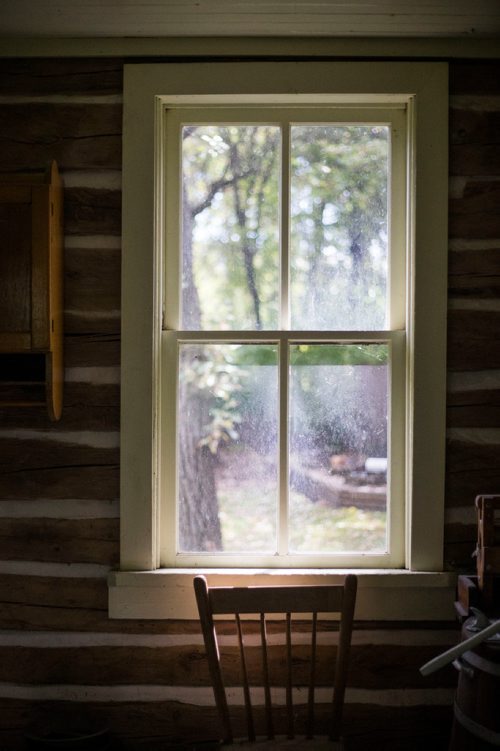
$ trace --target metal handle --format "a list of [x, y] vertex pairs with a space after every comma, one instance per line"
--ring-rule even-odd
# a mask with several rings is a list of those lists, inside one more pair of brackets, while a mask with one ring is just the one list
[[420, 668], [421, 674], [425, 676], [452, 662], [455, 658], [459, 657], [465, 652], [472, 649], [477, 646], [485, 640], [500, 632], [500, 619], [493, 622], [485, 629], [433, 659], [428, 662]]
[[458, 658], [453, 661], [452, 665], [459, 673], [462, 672], [470, 679], [474, 678], [475, 673], [474, 669], [470, 666], [465, 663], [459, 658]]

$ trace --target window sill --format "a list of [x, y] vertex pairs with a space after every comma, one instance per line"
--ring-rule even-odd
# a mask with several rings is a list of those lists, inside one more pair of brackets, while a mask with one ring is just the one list
[[[238, 585], [335, 584], [347, 572], [335, 569], [184, 569], [179, 568], [150, 571], [114, 571], [109, 574], [109, 617], [116, 619], [159, 619], [192, 620], [198, 618], [192, 582], [194, 575], [204, 574], [211, 585], [225, 586]], [[361, 570], [351, 570], [358, 575], [358, 593], [355, 617], [360, 620], [417, 621], [449, 621], [455, 618], [453, 606], [455, 595], [456, 575], [450, 572], [412, 572], [405, 570]]]

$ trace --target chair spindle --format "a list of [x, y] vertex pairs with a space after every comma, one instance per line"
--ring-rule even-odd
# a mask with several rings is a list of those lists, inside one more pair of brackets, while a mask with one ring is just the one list
[[311, 630], [311, 654], [310, 677], [308, 696], [308, 711], [306, 731], [308, 740], [312, 738], [314, 733], [314, 700], [315, 684], [316, 662], [317, 625], [317, 612], [313, 612]]
[[271, 698], [267, 644], [267, 634], [266, 629], [265, 614], [261, 612], [260, 617], [261, 645], [262, 653], [262, 665], [264, 686], [266, 719], [267, 735], [268, 739], [274, 739], [274, 733]]
[[249, 682], [244, 648], [243, 635], [240, 617], [236, 612], [235, 617], [237, 628], [243, 682], [244, 696], [247, 720], [248, 737], [249, 741], [255, 741], [255, 732], [254, 725]]
[[289, 739], [294, 739], [293, 707], [292, 690], [292, 657], [291, 634], [291, 612], [286, 612], [286, 654], [287, 672], [286, 695], [287, 717], [287, 735]]

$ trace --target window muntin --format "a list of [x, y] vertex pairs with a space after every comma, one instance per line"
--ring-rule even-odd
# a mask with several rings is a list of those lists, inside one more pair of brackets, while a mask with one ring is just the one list
[[[165, 565], [267, 565], [272, 566], [401, 565], [403, 553], [404, 471], [386, 471], [383, 462], [404, 464], [404, 336], [395, 328], [404, 325], [406, 289], [405, 273], [405, 107], [385, 109], [256, 107], [195, 109], [191, 106], [166, 109], [166, 213], [167, 235], [166, 274], [166, 363], [190, 360], [191, 367], [180, 367], [180, 377], [166, 377], [166, 432], [178, 440], [167, 439], [166, 473], [177, 482], [168, 482]], [[214, 493], [214, 470], [205, 471], [201, 465], [193, 472], [196, 451], [214, 452], [228, 441], [241, 452], [237, 423], [220, 402], [216, 372], [225, 379], [235, 367], [234, 352], [258, 351], [259, 347], [278, 361], [271, 368], [279, 371], [273, 408], [272, 453], [279, 454], [279, 464], [271, 457], [266, 470], [272, 491], [253, 503], [257, 511], [249, 512], [242, 478], [233, 502], [232, 522], [221, 535], [220, 520], [228, 519], [228, 488], [238, 484], [233, 461], [219, 472], [218, 506], [219, 512], [214, 533], [192, 542], [188, 538], [190, 493], [183, 489], [185, 473], [204, 478]], [[340, 496], [339, 488], [327, 488], [327, 479], [340, 486], [347, 475], [371, 482], [366, 467], [378, 466], [376, 493], [371, 493], [372, 510], [335, 518], [337, 507], [318, 514], [315, 506], [316, 528], [300, 534], [305, 510], [293, 484], [313, 485], [319, 457], [297, 469], [299, 380], [314, 367], [328, 381], [337, 381], [336, 390], [360, 394], [370, 382], [377, 393], [377, 432], [384, 434], [376, 457], [363, 454], [367, 446], [361, 416], [351, 406], [351, 423], [358, 425], [338, 445], [347, 449], [322, 453], [323, 493]], [[305, 315], [294, 314], [315, 292], [306, 286], [307, 204], [314, 206], [316, 196], [307, 191], [304, 172], [320, 166], [325, 176], [339, 154], [324, 154], [335, 134], [343, 161], [351, 158], [352, 183], [340, 191], [347, 209], [334, 206], [334, 199], [324, 201], [318, 251], [337, 271], [339, 289], [343, 289], [342, 315], [314, 315], [306, 322], [316, 324], [316, 330], [305, 330]], [[257, 200], [231, 185], [234, 216], [224, 222], [224, 211], [214, 210], [215, 184], [219, 186], [218, 204], [226, 202], [234, 163], [224, 165], [224, 152], [236, 151], [239, 134], [252, 140], [250, 152], [266, 154], [275, 195], [268, 203], [260, 249], [255, 246], [260, 232], [255, 220]], [[234, 261], [211, 270], [218, 246], [236, 246], [247, 232], [256, 258], [267, 243], [267, 263], [261, 263], [271, 279], [265, 303], [257, 313], [245, 264], [240, 262], [239, 276], [245, 278], [247, 305], [241, 305], [243, 284], [233, 295], [224, 294], [224, 274], [239, 278]], [[377, 208], [370, 217], [372, 236], [365, 241], [369, 281], [363, 293], [363, 275], [358, 267], [356, 286], [346, 250], [347, 228], [354, 225], [351, 195], [365, 179], [369, 162], [376, 163], [379, 183], [364, 202]], [[186, 408], [186, 381], [202, 383], [211, 370], [212, 404], [204, 406], [204, 434], [190, 436], [192, 469], [185, 471], [186, 424], [193, 425], [194, 401]], [[262, 541], [255, 540], [252, 516], [267, 506]], [[303, 152], [312, 144], [322, 163], [310, 166]], [[250, 531], [238, 551], [236, 523]], [[197, 204], [206, 207], [186, 219], [186, 208]], [[205, 187], [196, 172], [201, 161], [206, 167]], [[206, 524], [214, 517], [213, 507], [199, 514]], [[189, 152], [184, 144], [196, 135], [199, 142]], [[249, 174], [252, 170], [239, 154], [240, 170]], [[329, 526], [335, 533], [319, 538], [317, 533]], [[369, 364], [375, 351], [380, 355], [376, 366]], [[305, 365], [305, 351], [316, 364]], [[248, 451], [241, 464], [253, 461]], [[339, 531], [342, 527], [350, 529], [343, 539]], [[260, 186], [261, 193], [269, 192], [269, 184]], [[199, 302], [193, 306], [193, 286]], [[208, 281], [215, 278], [216, 293]], [[264, 472], [262, 460], [256, 474]]]

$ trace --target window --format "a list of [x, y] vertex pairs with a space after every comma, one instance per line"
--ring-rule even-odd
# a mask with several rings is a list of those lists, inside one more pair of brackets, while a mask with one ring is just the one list
[[[444, 456], [447, 164], [447, 72], [445, 64], [383, 63], [271, 63], [126, 65], [124, 127], [121, 504], [121, 573], [114, 576], [111, 591], [132, 586], [136, 599], [148, 598], [145, 573], [132, 581], [125, 571], [157, 572], [152, 586], [158, 586], [158, 575], [173, 567], [302, 567], [326, 571], [347, 566], [372, 570], [440, 571], [442, 563]], [[190, 496], [182, 491], [177, 458], [185, 440], [219, 462], [215, 478], [221, 514], [207, 536], [186, 531], [197, 515], [186, 509]], [[333, 516], [331, 497], [318, 506], [313, 493], [334, 494], [349, 492], [361, 508], [364, 492], [377, 508], [357, 538], [349, 527], [359, 520], [341, 520], [351, 536], [345, 548], [339, 538], [316, 539]], [[245, 533], [254, 525], [244, 493], [254, 497], [255, 475], [265, 487], [262, 528], [256, 537]], [[334, 193], [331, 175], [335, 169], [358, 174], [357, 182]], [[225, 501], [230, 494], [239, 509], [221, 545], [220, 517], [232, 509]], [[304, 509], [324, 510], [321, 524], [304, 535]], [[357, 243], [349, 213], [362, 214], [369, 226]], [[200, 417], [193, 395], [202, 385], [212, 401]], [[191, 419], [175, 421], [180, 403]], [[321, 267], [312, 283], [311, 263]], [[352, 197], [364, 180], [371, 186]], [[237, 473], [245, 470], [245, 482], [238, 483]], [[195, 436], [196, 419], [205, 431]]]
[[360, 107], [326, 98], [320, 106], [293, 99], [271, 107], [268, 101], [246, 103], [243, 96], [234, 108], [222, 96], [217, 106], [165, 97], [165, 215], [166, 235], [164, 344], [169, 386], [163, 399], [168, 417], [162, 423], [165, 449], [161, 469], [171, 478], [163, 500], [166, 519], [162, 560], [169, 565], [247, 565], [325, 567], [339, 565], [399, 566], [403, 564], [404, 437], [405, 415], [404, 383], [406, 300], [406, 106], [402, 103]]

